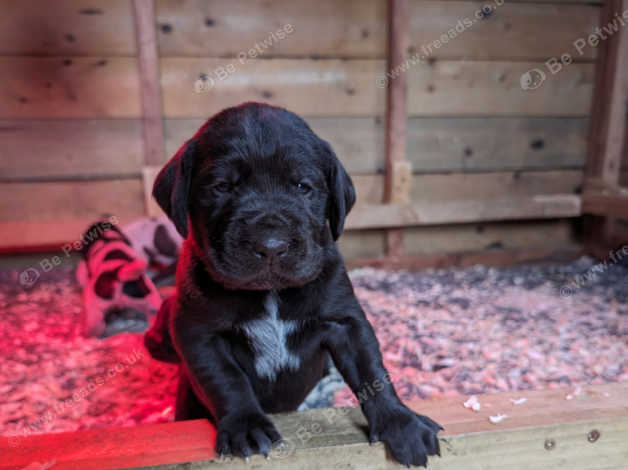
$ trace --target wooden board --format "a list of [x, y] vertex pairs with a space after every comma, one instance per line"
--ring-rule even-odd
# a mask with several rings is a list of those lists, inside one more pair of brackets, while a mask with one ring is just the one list
[[565, 220], [551, 220], [546, 221], [483, 223], [428, 227], [414, 227], [405, 229], [405, 254], [413, 255], [481, 252], [487, 250], [498, 252], [502, 252], [510, 250], [525, 250], [543, 247], [553, 250], [574, 243], [573, 229], [572, 224]]
[[347, 261], [347, 265], [350, 269], [368, 267], [390, 270], [406, 270], [413, 271], [429, 269], [463, 268], [478, 265], [493, 267], [508, 267], [524, 263], [535, 263], [542, 262], [565, 263], [571, 262], [583, 256], [584, 251], [581, 245], [571, 243], [567, 245], [547, 245], [527, 246], [521, 249], [489, 250], [472, 251], [468, 252], [407, 254], [401, 257], [354, 258]]
[[136, 118], [140, 116], [140, 98], [137, 60], [133, 58], [90, 57], [67, 58], [0, 57], [0, 119], [75, 118]]
[[[407, 74], [400, 74], [393, 80], [386, 81], [386, 113], [385, 148], [384, 195], [384, 202], [405, 204], [409, 202], [412, 178], [410, 163], [406, 160], [407, 152], [408, 128], [407, 115], [408, 91]], [[410, 20], [408, 0], [388, 0], [387, 17], [387, 37], [386, 70], [395, 70], [405, 65], [409, 42], [409, 24]], [[400, 257], [403, 253], [403, 232], [399, 229], [389, 229], [386, 234], [386, 255], [390, 257]]]
[[385, 238], [387, 233], [383, 230], [376, 229], [374, 230], [345, 230], [338, 242], [338, 246], [344, 259], [348, 260], [356, 258], [367, 258], [384, 256], [386, 242]]
[[[53, 221], [61, 225], [66, 220], [95, 221], [104, 214], [114, 215], [119, 217], [138, 216], [142, 215], [144, 210], [142, 181], [138, 178], [121, 180], [78, 182], [12, 183], [4, 183], [0, 185], [0, 223], [9, 222], [38, 222]], [[0, 238], [4, 241], [4, 233]]]
[[[0, 183], [0, 234], [1, 246], [24, 246], [65, 242], [75, 239], [78, 225], [82, 228], [102, 215], [108, 213], [124, 218], [139, 217], [146, 213], [145, 188], [152, 188], [153, 171], [145, 182], [141, 177], [118, 180], [38, 182], [18, 182]], [[554, 172], [490, 173], [435, 175], [414, 175], [412, 199], [433, 218], [426, 223], [447, 222], [473, 222], [490, 216], [489, 209], [464, 214], [460, 211], [472, 205], [478, 210], [485, 205], [490, 208], [497, 198], [507, 194], [514, 198], [529, 198], [564, 194], [577, 190], [582, 174], [577, 171], [558, 171]], [[357, 218], [352, 212], [348, 228], [366, 228], [380, 224], [369, 211], [372, 204], [376, 211], [383, 198], [383, 175], [355, 175], [354, 180], [358, 197]], [[514, 212], [507, 218], [532, 217], [525, 205], [510, 208]], [[37, 223], [55, 222], [59, 220], [60, 227], [51, 231], [47, 228], [37, 229]], [[444, 207], [454, 211], [448, 214], [438, 215]], [[379, 242], [364, 245], [364, 250], [369, 250]], [[389, 214], [381, 220], [389, 224], [391, 215]], [[561, 212], [545, 214], [558, 216], [567, 215]], [[355, 255], [366, 256], [366, 252], [360, 251]], [[535, 212], [531, 215], [545, 216]], [[505, 215], [500, 212], [498, 219]], [[396, 213], [394, 206], [391, 213]], [[478, 219], [473, 219], [475, 213]]]
[[154, 425], [146, 425], [122, 428], [84, 430], [68, 433], [29, 436], [27, 439], [0, 437], [0, 447], [3, 457], [0, 469], [24, 470], [27, 465], [37, 461], [36, 470], [42, 470], [41, 465], [54, 459], [55, 463], [50, 470], [76, 469], [87, 470], [100, 470], [126, 468], [137, 466], [180, 461], [183, 453], [188, 459], [197, 460], [212, 458], [215, 454], [210, 443], [215, 441], [215, 429], [209, 422], [200, 420]]
[[[322, 0], [314, 3], [304, 0], [266, 4], [224, 0], [209, 3], [202, 0], [158, 0], [157, 6], [158, 37], [162, 56], [235, 57], [260, 43], [263, 57], [385, 58], [386, 43], [385, 28], [386, 4], [385, 0]], [[599, 8], [588, 5], [538, 5], [506, 2], [486, 19], [478, 20], [475, 13], [487, 3], [476, 1], [409, 1], [410, 45], [422, 56], [421, 48], [428, 45], [458, 25], [458, 21], [468, 18], [473, 24], [455, 33], [455, 38], [439, 49], [433, 49], [432, 57], [475, 59], [543, 59], [572, 51], [574, 39], [586, 36], [597, 25]], [[271, 33], [281, 29], [290, 24], [294, 29], [283, 39], [273, 39]], [[582, 55], [573, 53], [580, 60], [589, 60], [595, 57], [596, 48], [586, 48]]]
[[[161, 76], [165, 117], [205, 118], [221, 109], [248, 101], [263, 101], [282, 106], [305, 116], [375, 116], [384, 113], [384, 88], [380, 87], [385, 65], [381, 60], [331, 60], [289, 59], [251, 60], [242, 65], [237, 59], [165, 58], [161, 60]], [[524, 91], [520, 84], [521, 75], [533, 68], [545, 66], [541, 63], [484, 61], [464, 62], [439, 60], [432, 64], [420, 63], [408, 70], [409, 96], [409, 115], [414, 116], [493, 116], [497, 115], [526, 116], [585, 116], [589, 114], [593, 75], [593, 64], [572, 64], [556, 75], [549, 75], [544, 84], [537, 89]], [[195, 90], [195, 84], [204, 73], [207, 77], [206, 84], [214, 84], [198, 94]], [[233, 73], [222, 72], [232, 66]]]
[[[591, 47], [584, 48], [580, 54], [572, 44], [577, 38], [586, 37], [598, 25], [599, 7], [586, 5], [523, 4], [505, 1], [501, 6], [495, 6], [497, 2], [471, 1], [414, 1], [410, 2], [410, 14], [411, 47], [420, 57], [453, 58], [469, 60], [485, 59], [518, 60], [545, 59], [559, 56], [564, 53], [571, 53], [576, 60], [592, 60], [596, 55], [596, 49]], [[486, 6], [494, 6], [490, 14], [485, 16], [482, 11]], [[444, 36], [445, 43], [439, 46], [433, 44]]]
[[[586, 119], [489, 118], [416, 118], [409, 121], [409, 158], [415, 171], [478, 171], [509, 169], [577, 168], [582, 166], [586, 149]], [[0, 148], [0, 178], [4, 181], [15, 179], [37, 179], [106, 177], [116, 175], [139, 175], [142, 156], [141, 128], [138, 120], [0, 120], [0, 134], [3, 144]], [[330, 142], [347, 169], [354, 174], [368, 174], [383, 170], [383, 135], [382, 120], [374, 118], [312, 118], [307, 120], [316, 133]], [[182, 143], [198, 129], [204, 120], [168, 119], [165, 124], [167, 157], [173, 155]], [[628, 185], [628, 171], [624, 179]]]
[[[432, 203], [437, 206], [439, 202], [462, 201], [488, 201], [503, 198], [521, 198], [546, 195], [576, 193], [581, 189], [583, 176], [582, 171], [576, 170], [565, 170], [566, 171], [469, 173], [435, 174], [426, 174], [416, 175], [412, 177], [410, 200], [418, 202]], [[376, 204], [383, 201], [383, 175], [353, 175], [353, 179], [358, 199], [358, 204]]]
[[583, 196], [583, 212], [587, 214], [597, 215], [611, 217], [628, 218], [628, 190], [620, 194], [597, 193], [593, 192], [585, 192]]
[[569, 194], [552, 195], [528, 197], [522, 198], [504, 198], [492, 200], [462, 200], [438, 202], [429, 202], [415, 201], [408, 204], [381, 204], [357, 205], [348, 216], [346, 224], [347, 229], [377, 228], [464, 223], [483, 221], [517, 220], [526, 219], [545, 219], [569, 217], [579, 217], [582, 213], [580, 196]]
[[135, 21], [135, 31], [138, 48], [138, 57], [140, 86], [142, 110], [142, 128], [145, 165], [159, 165], [165, 160], [164, 149], [165, 144], [163, 128], [159, 64], [155, 26], [154, 0], [133, 0], [133, 10]]
[[409, 135], [408, 158], [412, 163], [413, 171], [468, 171], [582, 168], [586, 157], [588, 122], [587, 118], [488, 118], [413, 118], [409, 120]]
[[[262, 101], [288, 108], [296, 113], [308, 116], [329, 116], [374, 115], [383, 113], [385, 101], [384, 89], [376, 86], [377, 73], [384, 73], [384, 62], [367, 60], [292, 60], [288, 59], [252, 60], [242, 64], [236, 59], [168, 58], [162, 58], [161, 65], [164, 113], [168, 117], [206, 117], [226, 107], [240, 104], [245, 101]], [[208, 76], [207, 84], [213, 79], [214, 86], [205, 92], [197, 93], [194, 87], [202, 73]], [[221, 70], [232, 65], [236, 71], [221, 79]]]
[[[585, 160], [588, 122], [587, 118], [412, 118], [408, 120], [408, 158], [415, 172], [522, 170], [538, 169], [582, 168]], [[329, 142], [349, 172], [355, 174], [380, 172], [384, 170], [384, 118], [311, 117], [306, 120], [318, 135]], [[165, 123], [167, 156], [173, 155], [178, 149], [203, 123], [205, 119], [168, 119]]]
[[[592, 109], [592, 116], [588, 158], [586, 168], [587, 190], [609, 189], [616, 190], [620, 184], [622, 160], [626, 154], [628, 139], [628, 123], [626, 117], [626, 103], [628, 99], [628, 33], [625, 28], [621, 28], [600, 45]], [[587, 220], [585, 231], [587, 235], [587, 244], [593, 252], [609, 248], [613, 245], [615, 222], [611, 217], [595, 217]], [[606, 0], [601, 12], [601, 25], [617, 25], [617, 16], [628, 10], [628, 0]], [[611, 203], [615, 212], [617, 208], [615, 204]], [[623, 213], [620, 206], [619, 214]]]
[[9, 1], [2, 1], [2, 14], [0, 18], [0, 55], [16, 55], [77, 56], [84, 55], [99, 56], [127, 56], [134, 55], [136, 50], [133, 29], [133, 18], [130, 0], [109, 0], [105, 2], [96, 2], [84, 0], [55, 0], [53, 11], [38, 0]]
[[[487, 250], [496, 253], [507, 253], [516, 250], [524, 252], [542, 247], [554, 250], [573, 243], [573, 227], [567, 220], [551, 220], [549, 221], [532, 221], [465, 224], [438, 226], [429, 226], [404, 228], [404, 252], [408, 258], [417, 255], [437, 256], [463, 253], [467, 255], [481, 253]], [[348, 261], [382, 257], [384, 253], [385, 230], [348, 230], [340, 237], [339, 246], [344, 258]], [[443, 260], [431, 258], [425, 262], [440, 264]]]
[[[572, 64], [563, 68], [559, 73], [552, 75], [542, 63], [528, 62], [520, 62], [442, 61], [438, 60], [432, 64], [421, 63], [409, 69], [409, 112], [410, 116], [441, 115], [451, 116], [460, 115], [473, 115], [490, 116], [494, 115], [531, 116], [587, 116], [590, 112], [594, 72], [593, 64]], [[521, 86], [521, 76], [534, 68], [543, 69], [547, 78], [539, 88], [532, 90], [523, 90]]]
[[[582, 392], [571, 400], [566, 400], [567, 389], [520, 392], [479, 396], [483, 408], [477, 413], [462, 407], [463, 397], [410, 402], [411, 409], [431, 417], [442, 424], [446, 429], [439, 434], [442, 456], [430, 458], [429, 465], [432, 469], [468, 470], [470, 460], [475, 467], [490, 470], [542, 468], [568, 468], [572, 470], [618, 470], [624, 468], [628, 451], [628, 384], [614, 384], [582, 387]], [[42, 463], [56, 460], [55, 470], [81, 468], [86, 470], [115, 468], [206, 469], [219, 467], [230, 469], [268, 468], [279, 469], [379, 469], [398, 468], [386, 453], [383, 443], [368, 445], [367, 423], [359, 408], [336, 408], [275, 415], [271, 417], [284, 439], [286, 446], [272, 451], [268, 459], [256, 454], [247, 462], [240, 458], [205, 461], [214, 457], [215, 430], [204, 420], [141, 426], [131, 428], [94, 430], [29, 437], [18, 441], [1, 438], [0, 447], [5, 457], [0, 464], [2, 470], [20, 470], [34, 461]], [[508, 418], [498, 424], [490, 424], [489, 415], [507, 414]], [[528, 400], [516, 407], [511, 400], [521, 398]]]
[[[600, 179], [605, 186], [613, 187], [618, 185], [619, 178], [623, 159], [626, 153], [626, 139], [628, 135], [628, 121], [626, 117], [626, 104], [628, 100], [628, 32], [624, 29], [620, 28], [617, 33], [611, 36], [602, 45], [593, 104], [594, 113], [592, 117], [588, 164], [586, 177]], [[608, 0], [604, 8], [602, 16], [602, 24], [617, 23], [616, 15], [628, 10], [628, 1], [620, 0]]]
[[523, 198], [541, 195], [564, 194], [576, 193], [581, 189], [583, 177], [582, 171], [576, 170], [557, 171], [505, 172], [431, 175], [415, 175], [413, 179], [411, 200], [416, 201], [433, 202], [463, 200], [493, 200], [503, 198]]
[[156, 4], [158, 24], [172, 26], [164, 32], [163, 27], [159, 34], [160, 53], [165, 56], [235, 56], [269, 40], [270, 33], [292, 24], [294, 30], [281, 40], [274, 41], [262, 49], [267, 55], [276, 56], [376, 57], [383, 58], [384, 49], [386, 5], [384, 0], [350, 0], [339, 2], [324, 0], [315, 3], [303, 0], [270, 3], [220, 0], [209, 3], [202, 0], [175, 1], [171, 0], [158, 0]]
[[[19, 253], [36, 253], [51, 252], [61, 257], [65, 256], [62, 250], [66, 244], [80, 239], [90, 225], [99, 220], [98, 215], [78, 219], [60, 217], [56, 219], [33, 221], [10, 221], [6, 222], [0, 221], [0, 253], [12, 255]], [[143, 214], [135, 214], [117, 217], [118, 224], [123, 225], [137, 219]], [[38, 260], [50, 258], [42, 256]]]
[[5, 181], [9, 180], [75, 178], [104, 178], [116, 175], [139, 176], [142, 164], [142, 143], [140, 120], [89, 120], [16, 120], [0, 121], [0, 180]]

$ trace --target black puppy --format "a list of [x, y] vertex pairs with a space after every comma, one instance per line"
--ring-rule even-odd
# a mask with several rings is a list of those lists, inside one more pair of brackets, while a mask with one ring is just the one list
[[383, 365], [377, 339], [356, 298], [335, 242], [343, 230], [344, 219], [356, 200], [353, 183], [329, 145], [315, 135], [302, 119], [286, 110], [259, 103], [248, 103], [224, 110], [207, 121], [162, 170], [155, 183], [153, 195], [185, 239], [177, 274], [177, 296], [164, 304], [157, 323], [146, 339], [147, 347], [162, 359], [182, 362], [176, 410], [176, 420], [208, 417], [218, 426], [217, 452], [245, 456], [255, 453], [266, 454], [281, 437], [266, 413], [294, 411], [325, 373], [329, 355], [361, 403], [361, 407], [368, 420], [371, 441], [385, 441], [393, 457], [403, 464], [426, 465], [427, 455], [439, 454], [438, 432], [442, 427], [427, 417], [416, 414], [401, 403]]

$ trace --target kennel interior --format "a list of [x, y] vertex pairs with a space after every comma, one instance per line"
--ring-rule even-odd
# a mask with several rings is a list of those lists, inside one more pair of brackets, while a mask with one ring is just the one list
[[[628, 1], [585, 1], [347, 0], [291, 1], [115, 0], [107, 1], [3, 1], [0, 27], [0, 319], [1, 331], [0, 432], [7, 455], [18, 455], [35, 435], [171, 422], [177, 366], [157, 362], [143, 349], [142, 332], [142, 318], [118, 318], [104, 337], [85, 337], [81, 327], [85, 313], [76, 271], [85, 229], [106, 215], [122, 225], [161, 214], [149, 195], [156, 172], [207, 117], [224, 108], [247, 101], [262, 101], [288, 108], [304, 117], [317, 134], [329, 141], [355, 181], [358, 200], [339, 243], [358, 296], [378, 335], [386, 364], [403, 400], [446, 399], [461, 406], [473, 394], [558, 389], [561, 397], [578, 396], [586, 386], [627, 383], [628, 297], [628, 192], [625, 106], [628, 96]], [[304, 409], [357, 404], [354, 397], [334, 370], [305, 402]], [[171, 290], [167, 276], [159, 288], [164, 296]], [[8, 459], [0, 468], [23, 468]]]

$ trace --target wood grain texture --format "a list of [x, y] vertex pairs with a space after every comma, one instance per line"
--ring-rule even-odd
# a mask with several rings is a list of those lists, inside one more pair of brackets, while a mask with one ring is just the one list
[[3, 0], [2, 5], [2, 14], [0, 18], [0, 55], [66, 56], [132, 56], [136, 53], [131, 0], [109, 0], [105, 2], [92, 2], [85, 0], [54, 0], [54, 9], [38, 0], [25, 0], [21, 1]]
[[0, 465], [0, 469], [5, 470], [11, 469], [22, 470], [29, 463], [55, 460], [54, 470], [63, 469], [99, 470], [171, 463], [181, 461], [181, 454], [188, 454], [188, 459], [197, 460], [213, 458], [215, 454], [211, 445], [215, 440], [215, 428], [207, 421], [194, 421], [193, 429], [189, 427], [190, 421], [170, 423], [166, 425], [148, 425], [102, 430], [96, 429], [57, 434], [35, 435], [19, 440], [20, 446], [11, 445], [7, 437], [0, 437], [0, 447], [5, 457]]
[[[442, 259], [437, 257], [441, 255], [459, 255], [463, 253], [467, 259], [487, 250], [497, 253], [511, 252], [515, 250], [526, 252], [531, 250], [536, 252], [538, 247], [548, 248], [552, 251], [574, 242], [572, 224], [566, 220], [551, 220], [547, 221], [526, 221], [465, 224], [438, 226], [428, 226], [404, 228], [404, 252], [407, 257], [418, 255], [436, 257], [422, 260], [435, 266], [447, 260], [457, 261], [455, 257]], [[384, 256], [385, 230], [370, 229], [372, 230], [348, 230], [340, 237], [339, 246], [344, 258], [350, 261]]]
[[[384, 112], [385, 94], [379, 83], [384, 73], [384, 62], [377, 60], [326, 60], [290, 59], [250, 60], [242, 64], [236, 59], [164, 58], [161, 62], [161, 76], [165, 117], [204, 118], [226, 107], [237, 105], [244, 101], [263, 101], [288, 108], [304, 116], [337, 117], [381, 116]], [[543, 116], [582, 117], [589, 115], [593, 75], [593, 64], [572, 64], [556, 75], [550, 75], [542, 86], [535, 90], [524, 91], [520, 84], [521, 75], [533, 68], [544, 67], [543, 63], [483, 61], [468, 62], [452, 61], [437, 61], [433, 63], [420, 63], [408, 69], [409, 97], [408, 109], [410, 116]], [[214, 84], [202, 93], [195, 92], [195, 84], [202, 73], [207, 76], [206, 83]], [[233, 66], [232, 73], [223, 72], [228, 66]]]
[[[65, 257], [62, 248], [67, 244], [80, 239], [90, 225], [99, 220], [98, 216], [90, 215], [79, 219], [59, 217], [54, 219], [18, 221], [0, 221], [0, 253], [4, 254], [53, 252], [61, 257]], [[134, 214], [116, 218], [122, 226], [133, 221], [142, 215]], [[44, 259], [40, 257], [38, 261]]]
[[[265, 57], [384, 58], [386, 45], [385, 19], [386, 15], [386, 0], [324, 0], [314, 3], [303, 0], [273, 3], [220, 0], [211, 2], [200, 0], [158, 0], [157, 4], [159, 48], [163, 56], [222, 57], [235, 57], [260, 43]], [[543, 59], [574, 50], [572, 42], [580, 37], [584, 37], [597, 25], [599, 8], [594, 6], [565, 4], [558, 5], [506, 2], [485, 19], [479, 19], [477, 14], [487, 3], [478, 1], [432, 1], [410, 0], [408, 13], [410, 45], [421, 55], [426, 55], [422, 50], [453, 28], [453, 39], [438, 49], [432, 47], [430, 56], [438, 58], [509, 60]], [[282, 28], [289, 23], [294, 31], [281, 40], [272, 40], [270, 33]], [[595, 57], [596, 48], [587, 48], [582, 55], [574, 54], [581, 60], [589, 60]], [[457, 23], [467, 18], [471, 23], [462, 29]], [[457, 26], [461, 32], [454, 31]]]
[[544, 64], [531, 62], [436, 61], [432, 64], [420, 63], [409, 69], [409, 115], [414, 116], [439, 115], [454, 116], [464, 115], [485, 116], [505, 115], [518, 116], [587, 116], [590, 112], [593, 84], [594, 68], [592, 64], [572, 64], [563, 68], [559, 73], [553, 75], [545, 68], [547, 78], [541, 86], [534, 90], [523, 90], [521, 86], [521, 76], [533, 68], [545, 69]]
[[384, 0], [349, 0], [343, 1], [323, 0], [315, 3], [302, 0], [283, 2], [214, 1], [192, 0], [181, 1], [167, 0], [156, 0], [158, 25], [170, 25], [172, 29], [160, 32], [159, 37], [161, 54], [165, 56], [177, 56], [236, 57], [268, 39], [271, 33], [289, 24], [295, 28], [284, 40], [275, 41], [262, 49], [267, 56], [309, 56], [382, 58], [384, 54], [386, 5]]
[[409, 120], [409, 133], [408, 158], [412, 163], [414, 171], [468, 171], [582, 168], [585, 162], [588, 131], [588, 120], [583, 118], [413, 118]]
[[144, 164], [149, 165], [158, 165], [164, 163], [165, 159], [164, 152], [164, 140], [158, 55], [155, 28], [154, 0], [133, 0], [133, 7], [135, 23], [135, 30], [138, 48], [138, 58], [142, 113], [142, 127], [144, 150]]
[[[628, 34], [625, 29], [620, 27], [618, 31], [601, 43], [597, 70], [592, 108], [592, 118], [586, 170], [587, 182], [593, 182], [603, 190], [609, 188], [613, 189], [619, 187], [622, 159], [628, 147], [628, 127], [626, 117], [626, 104], [628, 100], [628, 74], [625, 70], [628, 66]], [[593, 251], [597, 250], [596, 244], [605, 248], [609, 248], [614, 238], [615, 220], [599, 217], [588, 221], [586, 229], [588, 239], [587, 243]], [[617, 15], [628, 9], [628, 0], [607, 0], [604, 5], [601, 14], [601, 26], [606, 29], [611, 25], [618, 25]], [[587, 190], [599, 189], [587, 184]]]
[[419, 255], [428, 254], [433, 255], [453, 253], [473, 253], [488, 250], [498, 252], [513, 250], [526, 250], [544, 246], [554, 250], [560, 247], [574, 243], [573, 226], [568, 220], [550, 220], [548, 221], [521, 221], [494, 223], [482, 223], [455, 225], [439, 227], [414, 227], [405, 229], [405, 251], [407, 255]]
[[489, 250], [451, 253], [417, 254], [409, 254], [400, 258], [381, 257], [371, 258], [356, 258], [348, 260], [347, 265], [349, 269], [367, 267], [390, 270], [408, 270], [413, 271], [429, 269], [463, 268], [478, 265], [493, 267], [506, 267], [523, 263], [552, 261], [560, 263], [569, 262], [577, 259], [583, 255], [584, 251], [581, 246], [576, 244], [560, 245], [549, 245], [545, 244], [537, 246], [527, 246], [523, 249]]
[[96, 220], [104, 214], [108, 214], [119, 217], [141, 216], [144, 210], [142, 181], [138, 179], [80, 182], [13, 183], [0, 183], [0, 222], [45, 221], [54, 221], [60, 224], [65, 220]]
[[[384, 203], [409, 203], [410, 189], [412, 180], [410, 164], [406, 161], [408, 128], [407, 117], [407, 100], [408, 90], [407, 75], [401, 74], [395, 80], [386, 81], [386, 120], [385, 143]], [[406, 59], [409, 41], [409, 9], [408, 0], [388, 0], [387, 23], [387, 52], [386, 66], [388, 71], [397, 69], [403, 65]], [[398, 257], [403, 255], [403, 232], [398, 229], [390, 229], [386, 235], [386, 256]]]
[[[526, 4], [506, 1], [500, 6], [495, 6], [497, 2], [471, 1], [431, 1], [415, 0], [410, 2], [410, 16], [411, 48], [419, 57], [450, 58], [469, 60], [499, 59], [504, 60], [544, 60], [570, 52], [576, 60], [590, 60], [596, 57], [596, 48], [588, 47], [578, 52], [572, 42], [581, 37], [586, 38], [599, 22], [599, 7], [589, 5], [576, 5]], [[487, 15], [483, 10], [488, 7], [492, 7]], [[440, 46], [434, 44], [442, 40]]]
[[102, 118], [136, 118], [140, 116], [140, 98], [137, 60], [133, 58], [109, 58], [89, 57], [67, 58], [0, 57], [0, 119]]
[[628, 191], [626, 191], [622, 194], [609, 194], [590, 192], [586, 192], [583, 196], [583, 212], [587, 214], [628, 219]]
[[[294, 60], [288, 59], [250, 60], [241, 65], [238, 59], [169, 58], [162, 58], [161, 65], [164, 113], [168, 117], [206, 117], [227, 107], [237, 105], [245, 101], [263, 101], [288, 108], [292, 111], [305, 116], [363, 116], [383, 114], [385, 105], [385, 90], [376, 86], [376, 76], [384, 73], [384, 62], [367, 60]], [[202, 74], [207, 74], [207, 82], [215, 84], [207, 92], [195, 93], [195, 83]], [[222, 75], [229, 66], [234, 67], [235, 72]]]
[[[568, 468], [576, 470], [606, 470], [622, 468], [628, 451], [628, 412], [626, 408], [627, 384], [618, 383], [600, 386], [584, 386], [581, 395], [572, 400], [565, 400], [566, 390], [523, 391], [514, 393], [479, 396], [483, 406], [478, 414], [464, 408], [460, 397], [412, 402], [408, 404], [415, 411], [432, 417], [447, 429], [439, 434], [442, 457], [429, 458], [430, 469], [467, 470], [471, 459], [479, 468], [490, 470], [505, 469], [520, 470], [532, 468]], [[4, 470], [21, 469], [35, 460], [44, 461], [57, 460], [55, 467], [61, 470], [79, 467], [83, 469], [152, 466], [147, 468], [199, 470], [220, 467], [231, 469], [263, 468], [284, 469], [314, 469], [326, 468], [385, 469], [398, 467], [387, 455], [383, 443], [369, 445], [365, 419], [359, 408], [336, 408], [275, 415], [271, 417], [286, 442], [285, 448], [272, 451], [269, 459], [255, 454], [248, 463], [239, 457], [220, 462], [204, 460], [214, 457], [215, 430], [204, 420], [141, 426], [133, 428], [82, 431], [29, 437], [23, 440], [22, 446], [5, 453], [0, 468]], [[496, 425], [490, 423], [488, 417], [498, 413], [508, 413], [508, 419]], [[556, 444], [550, 452], [544, 449], [545, 441], [551, 438]], [[510, 400], [523, 397], [527, 400], [522, 406], [514, 406]], [[9, 449], [9, 438], [2, 437], [0, 450]], [[600, 437], [592, 443], [587, 437], [594, 429]]]
[[351, 230], [347, 230], [343, 233], [338, 242], [339, 249], [344, 259], [347, 260], [358, 258], [380, 257], [385, 255], [386, 247], [386, 231], [375, 229], [373, 230], [363, 230], [357, 231]]
[[[581, 189], [583, 178], [582, 172], [577, 170], [557, 171], [505, 172], [477, 173], [427, 174], [413, 175], [410, 201], [427, 202], [435, 204], [442, 202], [475, 200], [480, 201], [489, 201], [505, 197], [522, 198], [545, 195], [578, 193]], [[353, 175], [353, 181], [356, 189], [358, 200], [357, 204], [378, 204], [384, 200], [382, 175]]]
[[[601, 44], [601, 52], [598, 72], [595, 84], [595, 93], [593, 99], [593, 110], [589, 151], [589, 156], [586, 170], [588, 178], [598, 178], [607, 186], [617, 186], [620, 176], [622, 161], [627, 149], [628, 123], [626, 116], [626, 108], [628, 101], [628, 33], [620, 24], [618, 31]], [[603, 26], [613, 23], [619, 25], [615, 15], [628, 10], [628, 0], [607, 0], [601, 20]]]
[[139, 175], [142, 164], [142, 143], [140, 120], [97, 120], [87, 119], [85, 120], [20, 120], [0, 121], [0, 179], [4, 180], [78, 178], [82, 179], [107, 177], [113, 175]]
[[[416, 118], [409, 121], [409, 158], [414, 169], [421, 172], [521, 170], [583, 167], [586, 150], [586, 119], [490, 118]], [[0, 148], [0, 176], [1, 180], [105, 177], [109, 175], [138, 175], [141, 170], [142, 149], [140, 120], [95, 120], [0, 120], [0, 134], [3, 144]], [[309, 118], [308, 122], [315, 132], [330, 143], [349, 172], [353, 174], [371, 174], [383, 170], [383, 127], [381, 118]], [[165, 123], [167, 157], [173, 155], [184, 141], [194, 134], [205, 120], [169, 119]], [[624, 180], [628, 186], [628, 172], [624, 172]]]
[[[408, 120], [408, 146], [407, 157], [416, 172], [471, 171], [582, 168], [586, 157], [588, 119], [582, 118], [453, 118], [412, 118]], [[329, 142], [349, 172], [355, 174], [382, 172], [384, 168], [384, 122], [383, 118], [311, 117], [306, 120], [317, 135]], [[178, 149], [203, 123], [204, 119], [166, 119], [165, 126], [167, 155], [173, 155]]]
[[414, 175], [411, 201], [430, 201], [436, 203], [440, 201], [471, 200], [493, 200], [506, 197], [521, 198], [543, 195], [562, 194], [576, 194], [582, 189], [583, 173], [578, 170], [557, 171], [504, 172], [432, 175]]
[[408, 204], [382, 204], [356, 205], [348, 217], [346, 224], [347, 229], [378, 228], [465, 223], [484, 221], [519, 220], [526, 219], [547, 219], [569, 217], [579, 217], [582, 213], [581, 201], [580, 196], [569, 194], [558, 194], [520, 198], [504, 197], [493, 200], [463, 200], [435, 202], [414, 201]]

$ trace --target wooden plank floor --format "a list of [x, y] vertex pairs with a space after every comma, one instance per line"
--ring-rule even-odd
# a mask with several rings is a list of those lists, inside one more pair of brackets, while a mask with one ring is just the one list
[[[463, 407], [464, 397], [412, 402], [410, 407], [437, 420], [446, 428], [440, 435], [442, 456], [430, 459], [429, 468], [433, 470], [518, 469], [620, 470], [628, 468], [628, 383], [583, 387], [579, 393], [566, 389], [524, 392], [478, 396], [482, 407], [477, 413]], [[358, 408], [338, 408], [277, 415], [272, 417], [284, 437], [286, 447], [272, 451], [269, 461], [256, 455], [247, 463], [240, 459], [212, 460], [215, 430], [204, 420], [114, 429], [94, 430], [60, 434], [0, 439], [0, 470], [49, 468], [56, 470], [80, 468], [84, 470], [117, 468], [204, 469], [219, 467], [230, 469], [376, 469], [403, 468], [390, 461], [382, 444], [369, 445], [365, 430], [366, 423]], [[509, 417], [497, 424], [492, 424], [488, 417], [504, 413]], [[526, 398], [525, 404], [515, 405], [511, 400]], [[51, 467], [41, 466], [53, 462]]]

